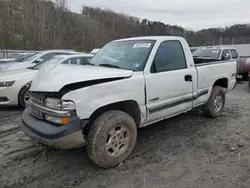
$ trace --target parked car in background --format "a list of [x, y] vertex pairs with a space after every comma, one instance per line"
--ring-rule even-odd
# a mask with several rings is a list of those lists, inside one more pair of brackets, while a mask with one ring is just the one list
[[101, 49], [97, 48], [95, 49], [94, 49], [90, 52], [93, 54], [95, 54]]
[[30, 84], [33, 79], [39, 70], [44, 71], [45, 71], [53, 67], [58, 64], [70, 64], [83, 65], [88, 64], [90, 60], [94, 55], [92, 54], [79, 54], [75, 55], [58, 55], [50, 58], [38, 64], [31, 68], [25, 69], [16, 70], [12, 71], [4, 72], [0, 74], [0, 106], [18, 106], [25, 107], [30, 97], [28, 92]]
[[14, 62], [22, 62], [29, 57], [34, 55], [36, 52], [31, 52], [33, 53], [28, 53], [19, 57], [14, 60]]
[[239, 61], [239, 56], [236, 50], [236, 49], [229, 47], [211, 46], [213, 47], [201, 47], [197, 49], [197, 50], [193, 52], [193, 56], [197, 64], [200, 63], [210, 62], [217, 61], [234, 60]]
[[250, 63], [250, 57], [240, 57], [240, 59], [237, 66], [237, 71], [238, 75], [241, 75], [243, 80], [249, 80], [249, 76], [247, 75], [249, 75]]
[[87, 144], [87, 152], [91, 159], [98, 165], [104, 168], [114, 167], [129, 157], [133, 150], [137, 139], [137, 129], [186, 112], [198, 106], [204, 106], [205, 114], [211, 117], [217, 117], [221, 115], [225, 102], [225, 94], [234, 88], [236, 83], [236, 61], [220, 61], [195, 65], [191, 51], [185, 39], [178, 37], [159, 36], [155, 37], [141, 37], [124, 39], [113, 41], [106, 45], [95, 55], [87, 66], [59, 65], [44, 72], [40, 72], [33, 81], [30, 88], [31, 96], [30, 105], [23, 111], [21, 128], [28, 136], [50, 146], [65, 149], [81, 147]]
[[2, 58], [0, 59], [0, 63], [4, 63], [8, 62], [15, 61], [18, 59], [25, 57], [32, 54], [33, 53], [14, 53], [16, 54], [12, 54], [10, 57], [6, 58]]
[[0, 72], [7, 71], [16, 70], [25, 68], [34, 66], [39, 63], [45, 60], [50, 58], [51, 57], [58, 55], [71, 55], [79, 53], [80, 52], [76, 52], [68, 50], [49, 50], [47, 51], [43, 51], [35, 53], [32, 55], [24, 59], [17, 62], [18, 61], [14, 61], [9, 63], [0, 64]]
[[190, 47], [190, 49], [192, 53], [196, 51], [198, 48], [199, 47]]

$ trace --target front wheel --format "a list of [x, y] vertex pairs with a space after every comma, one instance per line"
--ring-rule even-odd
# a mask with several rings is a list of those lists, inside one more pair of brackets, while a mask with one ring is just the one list
[[223, 108], [224, 110], [225, 100], [225, 93], [223, 88], [218, 86], [214, 86], [212, 90], [212, 92], [208, 101], [205, 105], [205, 112], [207, 116], [216, 118], [217, 117], [221, 115]]
[[137, 137], [137, 128], [134, 120], [131, 116], [124, 112], [115, 110], [105, 112], [97, 118], [94, 122], [90, 127], [88, 135], [88, 139], [87, 151], [89, 156], [92, 160], [94, 162], [101, 167], [106, 168], [110, 168], [116, 166], [128, 158], [132, 152], [135, 146]]
[[30, 96], [29, 87], [26, 86], [22, 88], [19, 94], [19, 105], [23, 108], [25, 108], [27, 105], [28, 100], [29, 102]]

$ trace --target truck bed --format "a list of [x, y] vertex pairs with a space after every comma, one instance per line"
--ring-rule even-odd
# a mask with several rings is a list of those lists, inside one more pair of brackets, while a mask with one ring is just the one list
[[[228, 91], [233, 89], [235, 81], [236, 71], [236, 65], [237, 61], [233, 60], [228, 60], [230, 61], [215, 61], [213, 62], [196, 64], [195, 66], [197, 70], [197, 77], [198, 79], [197, 86], [194, 86], [194, 89], [197, 89], [198, 93], [201, 91], [208, 90], [207, 96], [208, 95], [210, 95], [212, 88], [214, 80], [217, 80], [223, 78], [230, 78], [228, 81]], [[206, 102], [205, 99], [208, 98], [205, 94], [204, 96], [199, 98], [196, 102], [195, 106], [196, 106], [202, 103]]]

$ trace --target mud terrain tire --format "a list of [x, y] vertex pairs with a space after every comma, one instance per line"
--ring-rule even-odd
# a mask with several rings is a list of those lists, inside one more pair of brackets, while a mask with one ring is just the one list
[[135, 146], [137, 138], [137, 129], [136, 124], [134, 120], [131, 116], [124, 112], [116, 110], [112, 110], [103, 113], [96, 119], [90, 127], [87, 139], [88, 143], [87, 146], [87, 150], [88, 154], [92, 161], [98, 165], [103, 168], [110, 168], [116, 166], [128, 158], [132, 152]]

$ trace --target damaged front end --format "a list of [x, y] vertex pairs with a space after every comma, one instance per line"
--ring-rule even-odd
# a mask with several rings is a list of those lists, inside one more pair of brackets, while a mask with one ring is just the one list
[[60, 96], [56, 93], [36, 93], [32, 92], [31, 94], [29, 106], [30, 107], [26, 108], [22, 116], [22, 124], [21, 126], [26, 135], [43, 143], [43, 144], [63, 149], [76, 148], [85, 145], [85, 140], [82, 131], [88, 122], [87, 120], [84, 121], [79, 119], [76, 114], [75, 105], [73, 101], [64, 101], [57, 97]]

